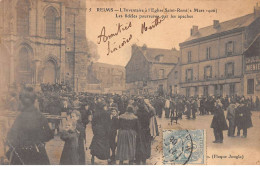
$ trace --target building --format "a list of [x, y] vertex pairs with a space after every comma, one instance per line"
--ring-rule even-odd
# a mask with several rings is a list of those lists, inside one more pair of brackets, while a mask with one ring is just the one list
[[86, 33], [86, 1], [80, 0], [2, 0], [0, 3], [0, 21], [1, 51], [0, 55], [1, 67], [1, 75], [3, 75], [1, 82], [1, 86], [8, 87], [14, 83], [18, 85], [21, 83], [35, 85], [42, 83], [68, 83], [76, 90], [83, 92], [87, 81], [86, 76], [88, 61]]
[[260, 97], [260, 35], [258, 35], [255, 39], [245, 51], [244, 54], [244, 78], [244, 94], [246, 97], [250, 97], [255, 98], [256, 96]]
[[113, 65], [102, 63], [96, 62], [98, 63], [93, 63], [92, 68], [94, 74], [96, 78], [100, 81], [102, 93], [111, 93], [122, 94], [125, 90], [125, 68], [122, 66], [117, 65]]
[[254, 13], [220, 23], [218, 20], [214, 20], [212, 25], [199, 29], [197, 25], [192, 27], [190, 36], [185, 42], [180, 43], [181, 59], [181, 78], [180, 83], [181, 89], [181, 93], [187, 96], [204, 95], [220, 95], [224, 96], [229, 95], [244, 95], [243, 70], [243, 54], [245, 50], [251, 43], [259, 32], [260, 30], [260, 8], [256, 5]]
[[136, 45], [132, 45], [132, 53], [131, 58], [127, 64], [125, 68], [126, 68], [126, 83], [127, 89], [130, 94], [151, 94], [158, 93], [162, 95], [167, 93], [167, 77], [172, 68], [177, 64], [179, 56], [179, 52], [175, 48], [170, 50], [168, 49], [148, 48], [145, 44], [141, 47]]

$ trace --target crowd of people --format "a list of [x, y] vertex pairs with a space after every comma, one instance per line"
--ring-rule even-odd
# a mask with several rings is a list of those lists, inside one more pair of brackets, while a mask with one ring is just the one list
[[[75, 164], [85, 164], [86, 138], [86, 126], [91, 122], [93, 136], [90, 147], [91, 160], [91, 164], [95, 164], [95, 159], [107, 160], [108, 164], [115, 164], [117, 160], [122, 165], [126, 160], [130, 164], [146, 164], [146, 160], [151, 157], [151, 144], [154, 138], [159, 135], [157, 120], [156, 118], [168, 118], [172, 121], [182, 119], [184, 115], [188, 119], [195, 119], [199, 115], [214, 115], [211, 125], [214, 131], [215, 139], [214, 143], [223, 143], [223, 131], [228, 129], [228, 137], [235, 137], [235, 128], [237, 128], [237, 136], [240, 136], [240, 131], [243, 130], [243, 137], [247, 138], [247, 128], [252, 127], [251, 114], [251, 110], [259, 110], [259, 101], [258, 97], [253, 101], [244, 97], [232, 96], [234, 97], [217, 97], [213, 96], [203, 97], [186, 97], [181, 95], [169, 96], [133, 96], [105, 94], [76, 93], [71, 91], [55, 91], [51, 88], [44, 88], [42, 92], [35, 94], [32, 88], [26, 87], [21, 92], [18, 99], [16, 93], [11, 93], [10, 99], [8, 103], [9, 110], [17, 111], [21, 112], [8, 134], [7, 139], [9, 150], [7, 156], [11, 164], [49, 164], [49, 160], [45, 148], [45, 143], [52, 139], [56, 132], [65, 143], [60, 160], [60, 164], [72, 165]], [[46, 119], [43, 114], [49, 114], [57, 116], [58, 119]], [[227, 111], [227, 116], [223, 115], [225, 110]], [[229, 126], [227, 125], [226, 118], [229, 122]]]

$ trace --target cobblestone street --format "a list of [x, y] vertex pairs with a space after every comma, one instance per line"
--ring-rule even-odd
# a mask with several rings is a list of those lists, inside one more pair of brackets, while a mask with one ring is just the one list
[[[147, 164], [158, 165], [162, 164], [162, 148], [161, 144], [162, 140], [162, 129], [206, 129], [207, 153], [207, 164], [231, 164], [229, 160], [232, 160], [232, 164], [260, 164], [259, 160], [260, 156], [260, 137], [259, 133], [260, 127], [260, 112], [253, 112], [252, 119], [253, 127], [248, 129], [248, 138], [242, 138], [238, 137], [232, 138], [227, 137], [227, 131], [224, 131], [224, 144], [215, 144], [211, 142], [214, 141], [213, 129], [210, 128], [211, 121], [213, 116], [212, 115], [198, 116], [196, 120], [189, 120], [185, 119], [178, 121], [180, 123], [171, 125], [169, 120], [163, 118], [161, 119], [157, 118], [160, 129], [160, 136], [155, 138], [152, 144], [152, 154], [151, 159], [147, 160]], [[59, 136], [55, 136], [54, 139], [47, 143], [47, 150], [50, 160], [51, 164], [59, 164], [59, 161], [63, 147], [64, 142], [60, 140]], [[87, 137], [87, 141], [86, 146], [89, 147], [93, 136], [91, 128], [91, 124], [89, 124], [86, 131]], [[216, 158], [212, 159], [212, 155], [225, 156], [239, 156], [237, 155], [243, 156], [245, 160], [240, 158], [236, 159], [226, 159]], [[91, 164], [90, 158], [91, 159], [90, 151], [89, 148], [86, 152], [86, 164]], [[107, 161], [100, 160], [96, 159], [94, 164], [101, 165], [107, 164]], [[236, 151], [239, 149], [239, 152]]]

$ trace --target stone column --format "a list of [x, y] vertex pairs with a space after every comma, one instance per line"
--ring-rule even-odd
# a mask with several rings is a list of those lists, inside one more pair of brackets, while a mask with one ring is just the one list
[[39, 77], [38, 79], [39, 72], [39, 68], [40, 60], [36, 59], [33, 61], [34, 65], [34, 73], [33, 84], [38, 84], [39, 82]]

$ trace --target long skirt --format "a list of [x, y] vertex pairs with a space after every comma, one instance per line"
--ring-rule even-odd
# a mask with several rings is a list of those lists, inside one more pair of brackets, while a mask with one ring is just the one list
[[116, 159], [121, 161], [126, 160], [133, 160], [135, 159], [136, 151], [136, 139], [137, 135], [136, 131], [132, 130], [122, 130], [120, 129], [118, 133], [118, 137], [117, 150]]

